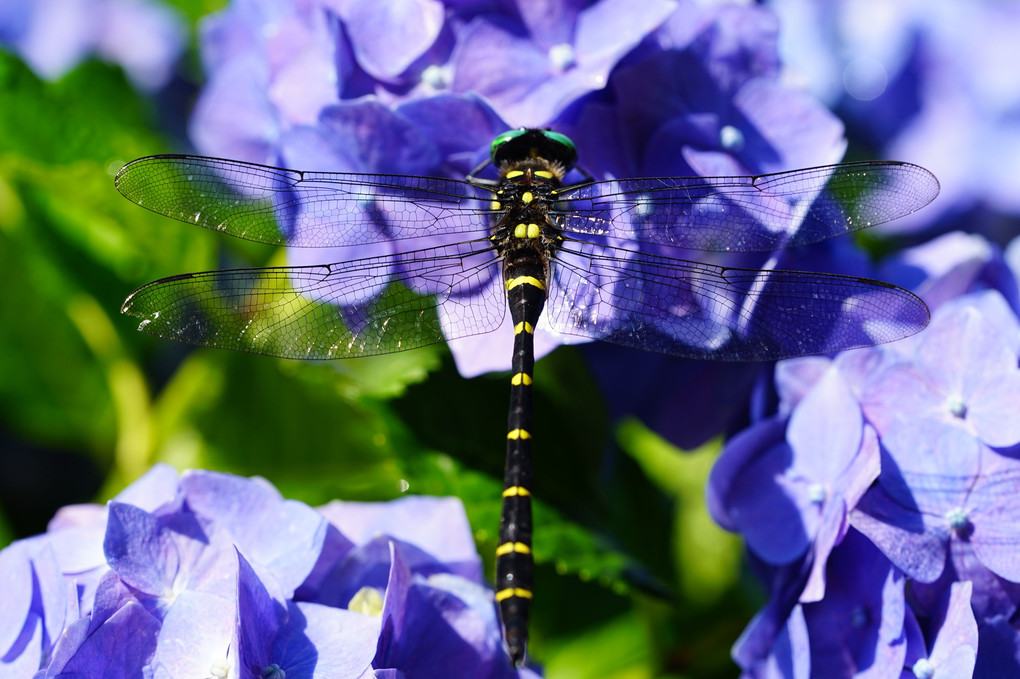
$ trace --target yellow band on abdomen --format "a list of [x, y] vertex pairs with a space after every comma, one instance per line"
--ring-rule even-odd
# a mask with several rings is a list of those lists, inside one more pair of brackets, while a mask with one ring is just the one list
[[507, 290], [510, 290], [521, 285], [525, 285], [526, 284], [531, 285], [539, 289], [544, 290], [545, 286], [540, 280], [532, 276], [520, 276], [507, 281]]

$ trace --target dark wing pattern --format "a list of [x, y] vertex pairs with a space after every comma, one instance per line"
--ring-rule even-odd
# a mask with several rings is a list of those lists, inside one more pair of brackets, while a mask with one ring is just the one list
[[[501, 282], [497, 259], [485, 240], [474, 251], [452, 246], [430, 248], [393, 257], [372, 257], [319, 266], [235, 269], [172, 276], [149, 284], [134, 292], [123, 304], [122, 312], [141, 319], [139, 329], [155, 336], [193, 344], [295, 359], [324, 359], [369, 356], [405, 350], [460, 337], [490, 332], [499, 326], [507, 309], [502, 286], [492, 284], [494, 276]], [[450, 313], [451, 322], [441, 325], [437, 303]]]
[[477, 237], [485, 235], [492, 190], [467, 182], [434, 177], [294, 171], [230, 160], [184, 155], [161, 155], [131, 161], [120, 170], [115, 181], [117, 189], [129, 200], [158, 214], [247, 240], [294, 247], [341, 247], [450, 234]]
[[922, 167], [902, 162], [876, 161], [818, 167], [766, 175], [734, 177], [667, 177], [602, 181], [565, 188], [557, 193], [563, 199], [554, 212], [564, 232], [625, 238], [640, 242], [705, 251], [732, 252], [763, 252], [813, 243], [903, 217], [932, 202], [940, 190], [936, 177]]
[[545, 316], [552, 327], [561, 332], [687, 358], [741, 361], [762, 361], [839, 351], [893, 341], [914, 334], [926, 326], [930, 315], [924, 302], [906, 290], [879, 281], [857, 277], [793, 271], [730, 268], [575, 241], [566, 241], [553, 262], [552, 280]]

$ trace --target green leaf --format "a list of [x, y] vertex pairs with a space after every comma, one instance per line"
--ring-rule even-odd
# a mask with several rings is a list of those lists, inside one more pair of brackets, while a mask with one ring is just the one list
[[619, 443], [641, 466], [649, 478], [676, 501], [673, 548], [679, 583], [685, 596], [695, 601], [710, 602], [739, 581], [743, 552], [742, 541], [717, 526], [708, 513], [704, 500], [705, 489], [711, 469], [721, 447], [721, 440], [713, 440], [696, 450], [687, 452], [677, 449], [634, 419], [623, 421], [618, 430]]
[[55, 83], [42, 81], [24, 64], [11, 54], [0, 52], [0, 90], [5, 92], [4, 104], [0, 109], [0, 153], [12, 152], [47, 163], [62, 164], [91, 159], [103, 166], [119, 166], [123, 159], [145, 154], [161, 148], [161, 144], [151, 130], [148, 106], [130, 87], [118, 68], [88, 60]]

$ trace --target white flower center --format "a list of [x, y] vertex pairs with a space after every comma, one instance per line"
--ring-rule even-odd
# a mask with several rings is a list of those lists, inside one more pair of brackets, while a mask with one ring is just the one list
[[569, 44], [565, 43], [561, 43], [550, 48], [548, 52], [548, 59], [556, 71], [563, 71], [575, 64], [575, 53], [573, 47]]
[[731, 150], [738, 150], [742, 148], [744, 143], [744, 135], [739, 129], [731, 125], [725, 125], [720, 130], [719, 135], [721, 144], [724, 149]]

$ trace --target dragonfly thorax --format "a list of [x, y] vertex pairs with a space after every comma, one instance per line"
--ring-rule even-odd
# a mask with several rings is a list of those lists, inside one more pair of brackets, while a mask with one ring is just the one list
[[529, 158], [509, 165], [503, 173], [497, 195], [500, 211], [495, 219], [491, 241], [504, 262], [505, 277], [511, 279], [523, 270], [545, 282], [548, 278], [549, 261], [561, 240], [560, 229], [550, 217], [549, 210], [554, 201], [553, 192], [561, 186], [557, 165], [540, 158]]

